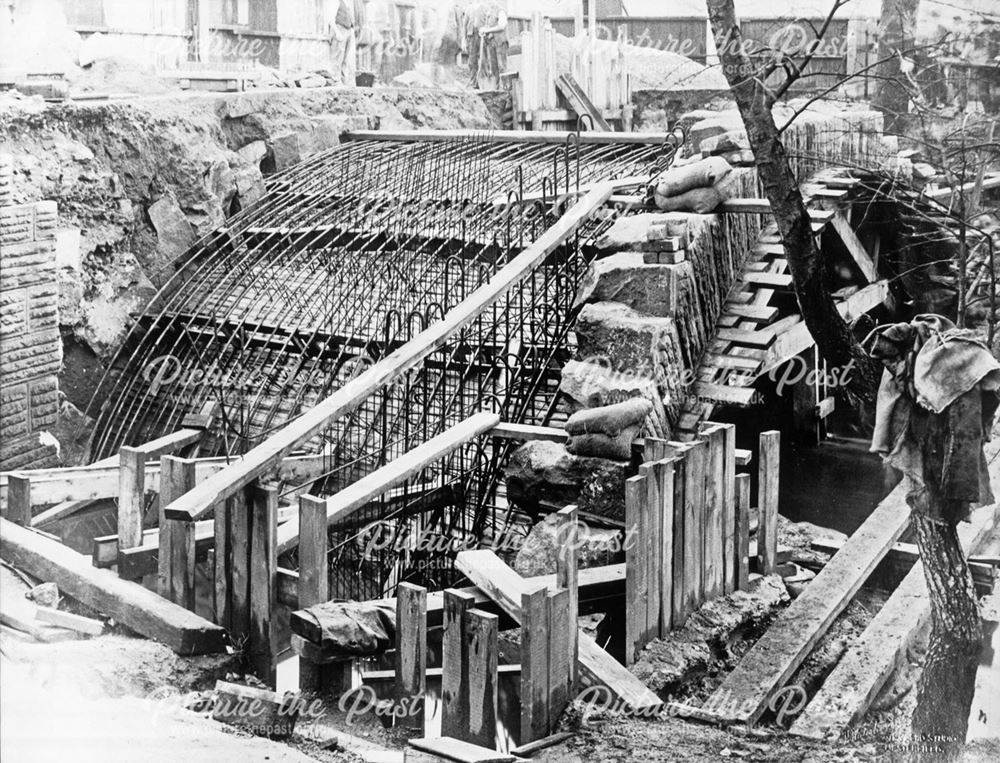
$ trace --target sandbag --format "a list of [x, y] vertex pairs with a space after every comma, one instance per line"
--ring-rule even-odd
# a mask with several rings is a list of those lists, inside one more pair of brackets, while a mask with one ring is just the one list
[[569, 435], [577, 435], [599, 433], [615, 438], [624, 430], [631, 427], [640, 427], [653, 409], [652, 403], [647, 399], [636, 397], [611, 405], [581, 410], [570, 416], [565, 425], [565, 429]]
[[655, 204], [660, 209], [666, 211], [683, 211], [701, 214], [707, 214], [715, 210], [723, 200], [721, 194], [713, 187], [706, 188], [696, 188], [676, 196], [663, 196], [658, 193], [654, 195]]
[[613, 437], [600, 433], [592, 433], [569, 436], [566, 443], [566, 450], [573, 455], [582, 456], [600, 457], [620, 461], [628, 461], [631, 457], [632, 443], [637, 439], [639, 432], [639, 425], [625, 428], [618, 436]]
[[724, 178], [732, 169], [724, 157], [712, 157], [677, 167], [673, 167], [660, 174], [654, 181], [655, 193], [666, 197], [679, 195], [696, 188], [702, 188], [714, 186]]

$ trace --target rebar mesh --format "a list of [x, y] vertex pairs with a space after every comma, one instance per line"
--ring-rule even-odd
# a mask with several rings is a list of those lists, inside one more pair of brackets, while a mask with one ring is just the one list
[[[266, 197], [202, 241], [175, 264], [176, 271], [131, 332], [94, 400], [102, 400], [92, 455], [98, 458], [178, 428], [185, 416], [212, 400], [218, 404], [218, 420], [202, 451], [230, 455], [243, 453], [449, 312], [559, 218], [559, 208], [549, 202], [522, 202], [523, 196], [624, 175], [649, 175], [669, 159], [660, 144], [510, 143], [480, 138], [432, 141], [357, 140], [310, 159], [271, 181]], [[310, 493], [332, 494], [479, 410], [493, 410], [510, 422], [549, 424], [556, 412], [560, 369], [573, 353], [572, 303], [588, 261], [586, 241], [599, 234], [607, 223], [594, 218], [546, 259], [525, 280], [403, 378], [378, 391], [307, 444], [305, 450], [324, 453], [325, 477]], [[497, 496], [497, 478], [507, 449], [483, 437], [361, 511], [333, 531], [334, 596], [376, 596], [419, 568], [421, 553], [393, 548], [372, 556], [358, 553], [359, 536], [371, 522], [392, 517], [397, 530], [433, 527], [438, 534], [466, 537], [498, 532], [510, 523], [505, 502]]]

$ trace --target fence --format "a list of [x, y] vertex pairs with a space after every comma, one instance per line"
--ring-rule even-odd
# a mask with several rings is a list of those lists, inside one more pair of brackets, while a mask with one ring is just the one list
[[[626, 482], [626, 664], [630, 664], [647, 643], [679, 626], [706, 601], [747, 587], [749, 577], [750, 535], [750, 474], [736, 474], [735, 426], [705, 422], [695, 442], [678, 443], [646, 438], [640, 473]], [[775, 570], [780, 434], [774, 430], [760, 435], [759, 486], [759, 525], [757, 541], [761, 570], [765, 575]]]

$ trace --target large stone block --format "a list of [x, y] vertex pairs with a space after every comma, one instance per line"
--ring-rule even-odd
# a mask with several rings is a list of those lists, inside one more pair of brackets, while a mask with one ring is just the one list
[[592, 302], [620, 302], [641, 313], [654, 316], [671, 316], [675, 314], [677, 303], [676, 297], [679, 287], [678, 278], [688, 270], [678, 270], [679, 265], [661, 264], [644, 264], [642, 252], [621, 252], [595, 261], [590, 265], [576, 296], [575, 307]]
[[512, 567], [524, 577], [555, 573], [557, 554], [568, 542], [576, 548], [579, 569], [609, 565], [624, 561], [622, 533], [618, 530], [592, 527], [582, 520], [574, 526], [565, 527], [555, 513], [551, 514], [534, 526], [518, 551]]
[[157, 248], [161, 255], [171, 260], [183, 254], [194, 241], [195, 237], [194, 229], [185, 216], [172, 192], [168, 192], [162, 196], [147, 209], [149, 217], [157, 235]]
[[624, 484], [628, 474], [629, 463], [593, 457], [571, 455], [562, 444], [545, 441], [532, 441], [515, 450], [505, 470], [508, 498], [519, 507], [536, 516], [547, 511], [541, 504], [551, 507], [562, 507], [574, 502], [581, 511], [617, 519], [624, 519]]
[[683, 401], [685, 372], [676, 325], [672, 318], [643, 316], [625, 305], [611, 301], [585, 305], [580, 311], [575, 328], [580, 356], [593, 362], [601, 359], [617, 373], [653, 380], [669, 413], [675, 411]]

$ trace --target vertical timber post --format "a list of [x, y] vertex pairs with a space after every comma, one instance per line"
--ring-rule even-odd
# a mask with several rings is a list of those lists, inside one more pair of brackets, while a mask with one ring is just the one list
[[646, 499], [645, 476], [634, 476], [625, 481], [625, 532], [626, 596], [626, 622], [625, 665], [630, 665], [634, 662], [636, 654], [642, 646], [645, 630], [647, 597], [645, 577], [646, 570], [645, 555], [646, 550], [643, 523], [643, 505]]
[[234, 643], [248, 645], [250, 633], [250, 516], [249, 495], [252, 490], [259, 488], [259, 483], [255, 482], [240, 490], [232, 497], [229, 508], [229, 531], [230, 577], [229, 584], [230, 606], [230, 634]]
[[543, 738], [549, 733], [548, 698], [548, 617], [547, 588], [541, 588], [521, 596], [521, 745]]
[[578, 578], [578, 552], [580, 540], [579, 536], [578, 509], [576, 505], [568, 505], [557, 513], [559, 525], [556, 535], [561, 541], [557, 549], [556, 566], [557, 564], [556, 581], [557, 587], [567, 589], [569, 596], [569, 620], [570, 626], [568, 650], [569, 668], [567, 684], [567, 691], [571, 701], [576, 697], [579, 687], [578, 664], [578, 625], [579, 603]]
[[443, 593], [442, 693], [442, 736], [461, 737], [468, 725], [468, 719], [464, 716], [468, 706], [468, 686], [464, 681], [467, 670], [466, 664], [468, 660], [466, 640], [464, 636], [465, 613], [473, 608], [475, 601], [472, 595], [453, 589], [446, 589]]
[[777, 527], [779, 487], [780, 432], [773, 430], [759, 434], [759, 461], [758, 500], [759, 514], [757, 555], [761, 574], [768, 575], [775, 573], [777, 556]]
[[395, 639], [396, 657], [395, 682], [396, 700], [401, 703], [408, 726], [417, 726], [422, 737], [424, 724], [424, 705], [426, 690], [427, 626], [427, 588], [401, 581], [397, 586], [396, 597], [396, 630]]
[[161, 459], [161, 468], [159, 502], [159, 538], [157, 586], [159, 595], [193, 612], [195, 604], [194, 578], [195, 574], [195, 527], [193, 521], [165, 519], [164, 508], [194, 487], [196, 482], [195, 461], [191, 459], [184, 459], [165, 454]]
[[275, 621], [277, 601], [277, 540], [278, 490], [276, 486], [254, 483], [249, 490], [250, 517], [249, 640], [249, 653], [255, 674], [273, 690], [276, 686], [277, 655], [279, 647], [277, 625]]
[[498, 615], [471, 608], [465, 614], [464, 629], [466, 633], [468, 658], [465, 664], [465, 682], [468, 686], [468, 704], [464, 714], [468, 721], [466, 732], [460, 739], [490, 749], [496, 749], [496, 729], [498, 689], [497, 684], [498, 662]]
[[119, 453], [119, 486], [117, 522], [119, 551], [141, 546], [143, 527], [145, 468], [145, 453], [139, 449], [123, 446]]
[[736, 523], [735, 554], [736, 589], [741, 590], [747, 590], [749, 578], [749, 547], [750, 525], [751, 475], [744, 473], [736, 475]]
[[32, 516], [31, 503], [30, 478], [26, 475], [13, 473], [8, 475], [6, 518], [16, 524], [30, 528]]

